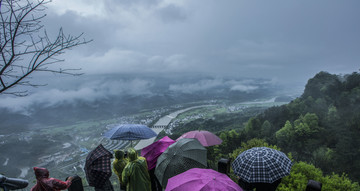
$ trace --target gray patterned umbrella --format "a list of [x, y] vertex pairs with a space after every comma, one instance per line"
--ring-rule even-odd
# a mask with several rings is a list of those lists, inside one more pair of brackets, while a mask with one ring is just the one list
[[192, 168], [206, 168], [207, 164], [207, 151], [205, 147], [201, 145], [201, 143], [196, 139], [192, 139], [184, 138], [174, 143], [167, 148], [158, 158], [155, 170], [155, 174], [163, 188], [165, 188], [167, 184], [168, 179], [174, 176], [182, 173]]
[[277, 150], [266, 147], [254, 147], [239, 154], [232, 164], [233, 169], [235, 174], [241, 179], [247, 182], [252, 183], [272, 183], [281, 178], [290, 174], [292, 163], [290, 159], [282, 152]]

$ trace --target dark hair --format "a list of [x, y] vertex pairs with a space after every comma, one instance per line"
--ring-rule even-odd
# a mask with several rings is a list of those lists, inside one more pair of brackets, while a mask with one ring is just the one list
[[321, 191], [322, 187], [322, 183], [320, 182], [318, 182], [314, 180], [309, 180], [306, 188], [306, 191]]
[[[72, 176], [73, 178], [72, 183], [68, 189], [68, 191], [84, 191], [82, 182], [81, 178], [77, 175]], [[67, 181], [69, 177], [67, 177], [66, 179]]]

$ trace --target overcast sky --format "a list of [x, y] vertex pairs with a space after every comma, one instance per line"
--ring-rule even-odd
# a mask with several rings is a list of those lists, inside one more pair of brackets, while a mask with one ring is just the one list
[[[142, 73], [172, 75], [176, 73], [200, 73], [218, 78], [225, 77], [233, 77], [266, 78], [273, 82], [300, 84], [304, 86], [309, 78], [321, 71], [325, 71], [336, 74], [345, 74], [360, 70], [360, 0], [270, 0], [154, 0], [54, 0], [46, 6], [47, 17], [43, 21], [48, 34], [56, 34], [59, 28], [63, 27], [65, 33], [77, 35], [83, 32], [86, 39], [93, 39], [92, 43], [71, 50], [64, 54], [65, 61], [62, 68], [81, 68], [86, 75], [95, 74], [129, 73], [139, 77]], [[176, 89], [174, 85], [169, 88]]]
[[74, 35], [84, 32], [87, 39], [94, 39], [92, 43], [70, 51], [65, 55], [67, 64], [75, 65], [81, 67], [85, 73], [115, 73], [119, 72], [132, 73], [151, 73], [198, 72], [206, 74], [226, 76], [262, 77], [279, 80], [304, 82], [320, 71], [326, 71], [337, 74], [354, 72], [360, 70], [360, 0], [305, 0], [301, 1], [289, 0], [262, 0], [228, 0], [222, 1], [206, 0], [54, 0], [48, 6], [48, 15], [44, 23], [47, 31], [54, 31], [61, 27], [67, 32]]

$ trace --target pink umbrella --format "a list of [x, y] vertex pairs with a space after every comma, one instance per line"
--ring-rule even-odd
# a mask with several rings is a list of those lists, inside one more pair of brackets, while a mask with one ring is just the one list
[[226, 175], [210, 169], [193, 168], [188, 170], [169, 179], [168, 178], [168, 183], [165, 191], [180, 191], [184, 190], [199, 191], [242, 191], [241, 187], [233, 181]]
[[194, 138], [198, 139], [199, 142], [205, 147], [209, 146], [218, 145], [222, 143], [222, 141], [219, 137], [212, 133], [211, 132], [202, 130], [203, 131], [197, 130], [195, 131], [190, 131], [186, 133], [185, 133], [179, 137], [176, 141], [183, 138]]
[[148, 166], [148, 170], [150, 170], [156, 167], [156, 164], [158, 157], [172, 144], [176, 142], [167, 136], [166, 136], [161, 139], [157, 141], [142, 149], [141, 154], [141, 156], [145, 157], [147, 161]]

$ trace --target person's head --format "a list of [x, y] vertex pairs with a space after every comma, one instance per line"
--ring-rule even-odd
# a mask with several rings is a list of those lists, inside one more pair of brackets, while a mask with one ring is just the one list
[[49, 176], [49, 171], [45, 168], [37, 167], [32, 168], [34, 169], [34, 174], [35, 172], [36, 179], [44, 178], [48, 178]]
[[137, 159], [138, 157], [137, 151], [133, 148], [129, 148], [131, 149], [128, 149], [128, 155], [129, 161], [133, 161]]
[[119, 160], [124, 159], [124, 156], [125, 154], [123, 150], [114, 150], [115, 158]]
[[322, 187], [322, 183], [314, 180], [309, 180], [306, 188], [306, 191], [321, 191]]

